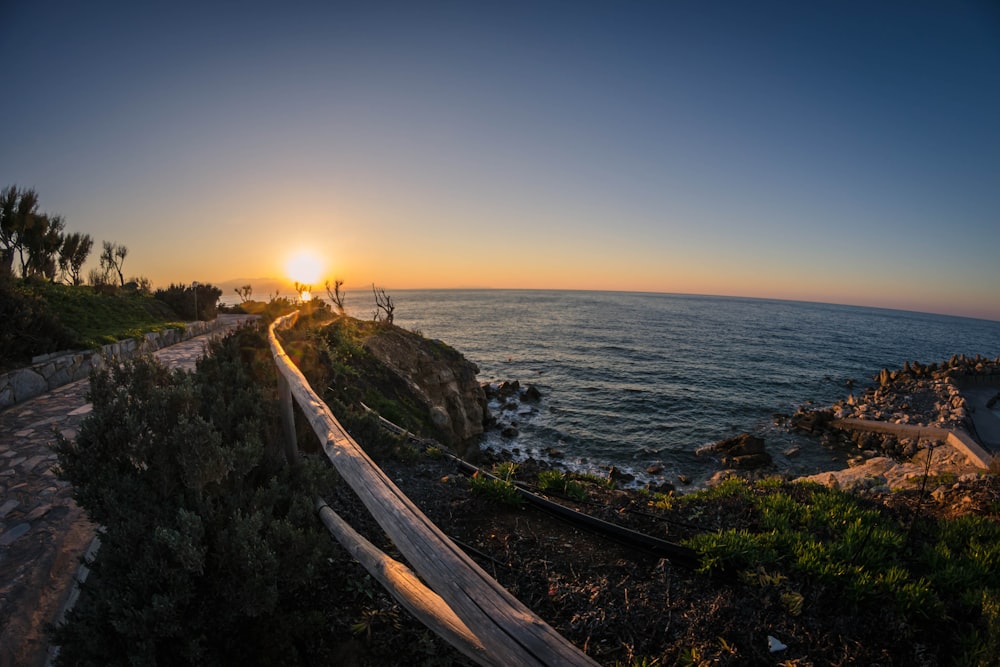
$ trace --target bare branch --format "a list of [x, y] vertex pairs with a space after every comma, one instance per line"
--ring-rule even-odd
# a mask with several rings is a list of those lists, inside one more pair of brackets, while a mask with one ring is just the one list
[[388, 325], [393, 324], [395, 306], [390, 296], [386, 294], [385, 290], [381, 288], [376, 288], [373, 283], [372, 287], [375, 299], [376, 309], [373, 320], [382, 322]]

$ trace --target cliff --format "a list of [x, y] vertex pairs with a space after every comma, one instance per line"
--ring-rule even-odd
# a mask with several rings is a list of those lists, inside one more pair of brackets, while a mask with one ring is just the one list
[[428, 410], [430, 419], [447, 445], [462, 450], [474, 438], [482, 434], [488, 412], [485, 394], [477, 379], [478, 367], [457, 351], [440, 341], [427, 339], [419, 335], [394, 326], [378, 326], [363, 340], [362, 347], [403, 382], [411, 394]]

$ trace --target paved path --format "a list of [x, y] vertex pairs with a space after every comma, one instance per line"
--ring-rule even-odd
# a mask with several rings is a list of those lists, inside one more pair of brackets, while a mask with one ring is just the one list
[[1000, 453], [1000, 418], [988, 407], [988, 403], [1000, 393], [1000, 383], [963, 389], [962, 394], [967, 400], [978, 437], [992, 452]]
[[[44, 632], [45, 624], [57, 620], [70, 591], [80, 561], [94, 537], [94, 527], [73, 500], [71, 486], [55, 477], [56, 455], [50, 450], [58, 434], [74, 439], [80, 423], [92, 409], [85, 396], [89, 388], [89, 380], [79, 380], [0, 412], [0, 667], [17, 666], [33, 667], [45, 664], [49, 648]], [[154, 355], [167, 366], [193, 370], [196, 360], [203, 356], [207, 340], [232, 328], [249, 318], [223, 315], [219, 317], [221, 327], [210, 333], [158, 351]]]

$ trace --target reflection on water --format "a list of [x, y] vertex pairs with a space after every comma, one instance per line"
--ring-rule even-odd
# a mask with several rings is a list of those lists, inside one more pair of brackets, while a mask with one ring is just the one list
[[[493, 290], [393, 291], [397, 324], [450, 344], [479, 366], [481, 381], [515, 380], [536, 385], [544, 398], [533, 410], [503, 417], [516, 423], [517, 437], [488, 436], [490, 445], [538, 456], [553, 447], [561, 452], [567, 465], [591, 469], [610, 464], [645, 476], [646, 467], [661, 462], [667, 478], [681, 474], [696, 478], [714, 472], [717, 464], [694, 456], [697, 447], [743, 432], [761, 433], [777, 463], [797, 475], [838, 466], [843, 458], [811, 442], [801, 442], [772, 425], [774, 413], [789, 413], [807, 401], [827, 406], [853, 392], [859, 393], [883, 367], [898, 368], [906, 361], [944, 361], [954, 354], [1000, 356], [1000, 322], [858, 307], [735, 298], [627, 293]], [[365, 319], [371, 316], [371, 306], [361, 292], [348, 294], [347, 311]]]

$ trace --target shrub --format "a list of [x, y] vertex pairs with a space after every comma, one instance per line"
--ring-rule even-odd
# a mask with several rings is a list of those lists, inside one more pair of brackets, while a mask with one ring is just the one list
[[172, 284], [167, 289], [157, 289], [152, 296], [165, 303], [180, 316], [192, 320], [214, 320], [218, 314], [218, 301], [222, 294], [221, 289], [209, 284], [199, 284], [197, 286]]
[[4, 275], [0, 280], [0, 367], [28, 364], [33, 356], [74, 347], [78, 344], [78, 336], [64, 325], [42, 297], [24, 284]]
[[194, 374], [169, 370], [147, 357], [93, 373], [91, 380], [92, 415], [82, 424], [76, 443], [62, 440], [57, 447], [62, 478], [74, 484], [74, 496], [94, 522], [102, 526], [100, 550], [91, 565], [97, 584], [83, 588], [81, 600], [53, 637], [61, 647], [59, 664], [294, 664], [327, 624], [321, 613], [323, 581], [332, 575], [332, 542], [315, 519], [312, 504], [318, 486], [328, 484], [321, 471], [309, 465], [282, 466], [276, 400], [259, 388], [274, 386], [274, 377], [253, 377], [271, 366], [254, 362], [267, 348], [258, 332], [244, 330], [212, 346]]
[[523, 499], [513, 482], [517, 467], [515, 463], [503, 462], [494, 466], [492, 475], [479, 474], [477, 470], [470, 479], [470, 484], [473, 492], [510, 506], [519, 506], [523, 503]]
[[571, 479], [563, 472], [556, 470], [542, 470], [538, 476], [538, 486], [541, 491], [546, 491], [564, 495], [575, 500], [581, 501], [587, 499], [587, 493], [583, 485], [576, 481]]

